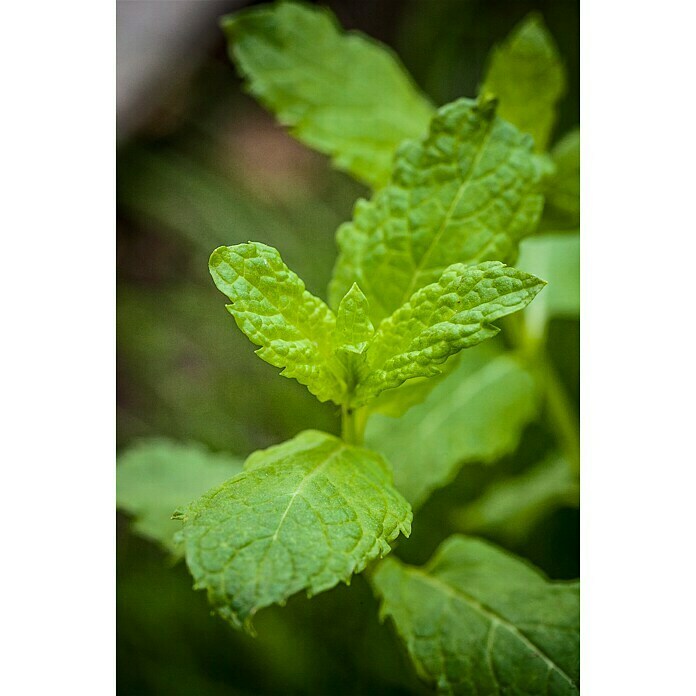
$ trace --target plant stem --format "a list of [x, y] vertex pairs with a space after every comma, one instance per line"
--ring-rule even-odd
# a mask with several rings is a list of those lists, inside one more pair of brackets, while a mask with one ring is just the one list
[[342, 408], [342, 438], [346, 443], [354, 445], [363, 445], [364, 433], [367, 417], [366, 409], [354, 409], [344, 405]]

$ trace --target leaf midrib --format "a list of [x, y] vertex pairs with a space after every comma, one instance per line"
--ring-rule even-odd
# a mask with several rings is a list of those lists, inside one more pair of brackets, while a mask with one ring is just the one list
[[334, 450], [320, 463], [306, 476], [302, 480], [298, 486], [292, 494], [287, 506], [281, 517], [276, 530], [273, 535], [269, 549], [277, 539], [283, 524], [295, 500], [302, 491], [308, 482], [313, 478], [332, 460], [344, 451], [347, 447], [344, 443], [339, 442], [334, 445]]
[[450, 204], [441, 224], [433, 236], [426, 250], [415, 267], [409, 285], [405, 291], [399, 306], [404, 304], [413, 293], [415, 289], [416, 280], [420, 275], [425, 264], [429, 258], [433, 248], [438, 244], [443, 233], [449, 224], [456, 208], [471, 182], [490, 139], [495, 125], [495, 121], [493, 118], [488, 124], [488, 129], [483, 138], [470, 166], [467, 171], [457, 191]]
[[512, 623], [492, 609], [482, 604], [472, 596], [462, 590], [451, 585], [436, 577], [416, 568], [409, 568], [407, 572], [417, 576], [421, 581], [434, 587], [455, 600], [462, 602], [493, 623], [500, 625], [518, 639], [527, 649], [542, 659], [549, 669], [556, 672], [578, 692], [578, 686], [568, 674], [560, 667], [538, 646], [533, 642]]

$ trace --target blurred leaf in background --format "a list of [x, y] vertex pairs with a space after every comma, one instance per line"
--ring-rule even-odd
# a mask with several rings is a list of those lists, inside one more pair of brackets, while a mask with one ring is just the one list
[[195, 444], [183, 445], [163, 439], [137, 441], [120, 459], [117, 469], [117, 506], [133, 516], [133, 529], [143, 536], [159, 543], [167, 550], [176, 555], [180, 552], [173, 538], [181, 525], [172, 520], [172, 512], [190, 502], [191, 495], [200, 495], [230, 478], [241, 471], [243, 462], [239, 459], [220, 453], [212, 454], [203, 447]]
[[415, 507], [419, 506], [434, 489], [444, 486], [454, 478], [462, 465], [471, 462], [492, 462], [515, 450], [523, 429], [537, 414], [538, 402], [534, 381], [522, 365], [513, 358], [502, 354], [495, 356], [496, 349], [487, 344], [463, 352], [459, 365], [448, 379], [437, 385], [424, 402], [415, 406], [399, 419], [376, 414], [368, 423], [366, 442], [393, 463], [396, 486]]

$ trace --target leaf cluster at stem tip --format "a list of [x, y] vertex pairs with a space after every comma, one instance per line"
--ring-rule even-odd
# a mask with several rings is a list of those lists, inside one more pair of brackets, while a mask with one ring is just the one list
[[300, 278], [286, 267], [276, 250], [263, 244], [251, 242], [217, 249], [210, 258], [210, 271], [217, 286], [232, 301], [227, 307], [241, 330], [260, 348], [257, 352], [261, 358], [282, 370], [281, 374], [297, 379], [322, 401], [331, 400], [343, 407], [345, 431], [350, 440], [359, 442], [364, 424], [354, 410], [365, 406], [385, 390], [394, 389], [410, 379], [440, 375], [442, 363], [462, 349], [474, 346], [499, 332], [492, 322], [525, 307], [546, 284], [534, 276], [496, 262], [486, 262], [468, 266], [456, 263], [447, 267], [437, 281], [419, 289], [405, 303], [373, 329], [369, 316], [369, 305], [360, 288], [354, 283], [339, 304], [338, 316], [321, 300], [308, 292]]

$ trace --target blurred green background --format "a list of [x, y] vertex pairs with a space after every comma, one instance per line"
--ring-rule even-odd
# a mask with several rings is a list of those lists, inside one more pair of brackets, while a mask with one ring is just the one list
[[[338, 433], [339, 413], [332, 404], [320, 404], [299, 383], [277, 377], [278, 370], [256, 358], [248, 340], [236, 328], [207, 272], [208, 255], [217, 246], [256, 239], [276, 247], [313, 293], [324, 296], [336, 253], [334, 234], [338, 224], [350, 218], [353, 202], [367, 191], [286, 134], [254, 100], [244, 94], [217, 25], [217, 17], [257, 2], [178, 2], [130, 0], [118, 3], [118, 141], [117, 338], [118, 444], [120, 451], [141, 438], [163, 436], [243, 456], [312, 427]], [[128, 518], [118, 515], [118, 693], [123, 694], [380, 694], [419, 693], [421, 688], [390, 627], [379, 625], [375, 601], [363, 577], [311, 599], [295, 596], [286, 607], [263, 610], [256, 620], [258, 639], [236, 632], [211, 614], [204, 594], [191, 591], [192, 581], [183, 564], [174, 565], [159, 548], [129, 533]], [[336, 0], [327, 3], [344, 27], [358, 29], [393, 46], [420, 87], [439, 104], [476, 93], [488, 52], [530, 11], [539, 10], [559, 45], [570, 78], [555, 134], [561, 135], [579, 123], [579, 3], [475, 0]], [[454, 528], [448, 511], [474, 498], [492, 482], [524, 470], [552, 450], [552, 437], [541, 419], [526, 429], [517, 452], [493, 466], [466, 465], [453, 485], [435, 493], [417, 515], [412, 537], [395, 551], [406, 561], [422, 563]], [[532, 560], [554, 579], [578, 577], [578, 511], [563, 505], [542, 518], [523, 539], [490, 535], [491, 539]], [[549, 327], [548, 351], [574, 404], [579, 399], [579, 322], [555, 319]]]

